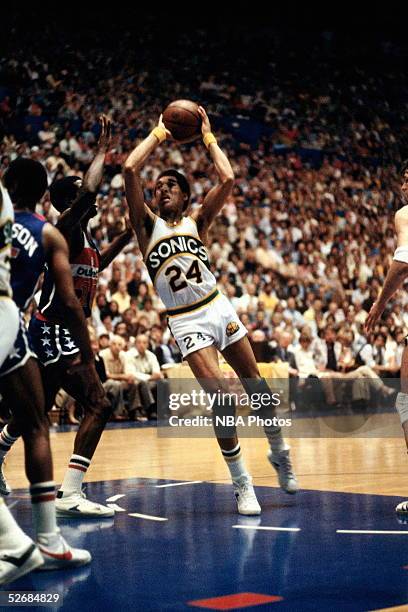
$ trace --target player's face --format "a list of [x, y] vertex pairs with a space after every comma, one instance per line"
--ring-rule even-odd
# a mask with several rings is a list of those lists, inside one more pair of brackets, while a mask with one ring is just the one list
[[406, 170], [403, 176], [403, 181], [401, 187], [402, 198], [403, 198], [405, 204], [408, 204], [408, 170]]
[[171, 176], [162, 176], [157, 182], [155, 188], [154, 197], [160, 211], [161, 216], [165, 217], [171, 214], [181, 213], [183, 209], [185, 197], [176, 179]]

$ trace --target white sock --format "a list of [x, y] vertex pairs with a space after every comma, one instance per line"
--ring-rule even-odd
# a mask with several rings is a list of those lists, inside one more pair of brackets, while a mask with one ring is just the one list
[[55, 484], [52, 480], [47, 482], [37, 483], [30, 486], [30, 491], [32, 507], [33, 523], [37, 539], [39, 534], [52, 534], [57, 532], [57, 528], [55, 504]]
[[401, 392], [397, 394], [395, 406], [398, 413], [400, 417], [401, 424], [403, 427], [408, 420], [408, 394]]
[[41, 548], [46, 548], [47, 551], [57, 553], [66, 552], [68, 549], [66, 543], [61, 535], [59, 528], [58, 527], [55, 533], [42, 533], [38, 534], [37, 541], [41, 551]]
[[282, 435], [281, 428], [269, 427], [264, 427], [264, 431], [268, 440], [270, 447], [273, 452], [280, 452], [284, 450], [288, 450], [289, 448], [284, 439]]
[[231, 450], [227, 450], [221, 449], [222, 454], [230, 472], [231, 476], [233, 482], [239, 480], [243, 477], [251, 477], [247, 471], [241, 451], [239, 442], [236, 447]]
[[61, 497], [61, 492], [65, 495], [72, 493], [80, 493], [82, 488], [82, 484], [88, 468], [90, 467], [91, 460], [85, 457], [74, 454], [72, 455], [59, 492], [58, 497]]
[[9, 451], [11, 447], [18, 439], [18, 437], [14, 437], [9, 434], [7, 424], [6, 424], [0, 434], [0, 465], [4, 461], [4, 457]]
[[19, 542], [24, 543], [30, 538], [23, 532], [16, 522], [2, 497], [0, 497], [0, 550], [7, 549], [11, 547], [17, 549]]

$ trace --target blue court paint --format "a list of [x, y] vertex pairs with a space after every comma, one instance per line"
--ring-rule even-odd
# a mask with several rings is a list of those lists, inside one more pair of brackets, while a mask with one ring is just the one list
[[[303, 491], [295, 496], [289, 496], [277, 489], [266, 487], [256, 488], [263, 510], [262, 517], [239, 517], [230, 485], [203, 483], [192, 486], [159, 488], [155, 485], [171, 481], [151, 479], [129, 479], [87, 484], [89, 498], [102, 502], [114, 495], [125, 494], [119, 504], [127, 510], [116, 515], [114, 519], [78, 521], [65, 519], [61, 521], [62, 532], [73, 545], [90, 548], [94, 559], [92, 565], [68, 572], [32, 574], [3, 589], [36, 590], [61, 593], [65, 601], [59, 609], [69, 611], [128, 611], [194, 610], [185, 602], [237, 593], [250, 592], [283, 597], [283, 601], [252, 607], [245, 610], [307, 611], [318, 610], [353, 612], [400, 605], [408, 602], [408, 571], [402, 568], [408, 565], [408, 549], [405, 538], [397, 535], [337, 534], [336, 529], [403, 530], [408, 528], [398, 523], [393, 511], [399, 497], [332, 493], [317, 491]], [[13, 511], [23, 528], [31, 532], [29, 499], [20, 499]], [[246, 529], [235, 529], [234, 525], [300, 528], [299, 532]], [[169, 518], [162, 522], [130, 518], [130, 512]]]

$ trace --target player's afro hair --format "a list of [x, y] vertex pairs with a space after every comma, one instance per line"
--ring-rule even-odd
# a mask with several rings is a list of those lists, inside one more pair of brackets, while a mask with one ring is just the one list
[[61, 213], [71, 206], [71, 205], [76, 198], [79, 190], [79, 187], [76, 183], [82, 179], [76, 176], [68, 176], [54, 182], [50, 187], [50, 200], [54, 207]]
[[404, 175], [405, 173], [408, 169], [408, 158], [402, 162], [401, 169], [401, 175]]
[[45, 169], [41, 163], [31, 159], [21, 157], [16, 159], [11, 163], [4, 176], [4, 186], [8, 189], [11, 198], [14, 203], [21, 202], [32, 207], [36, 205], [41, 199], [48, 187], [47, 174]]
[[183, 207], [183, 211], [186, 209], [189, 203], [191, 194], [190, 186], [187, 180], [184, 175], [179, 172], [175, 169], [167, 169], [160, 173], [157, 180], [164, 176], [170, 176], [175, 178], [183, 194], [186, 194], [188, 197]]

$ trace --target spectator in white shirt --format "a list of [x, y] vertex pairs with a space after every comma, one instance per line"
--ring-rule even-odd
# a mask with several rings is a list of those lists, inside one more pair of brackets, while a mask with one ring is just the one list
[[157, 419], [157, 382], [164, 377], [161, 371], [158, 360], [154, 353], [148, 349], [148, 337], [144, 334], [140, 334], [136, 337], [135, 344], [135, 348], [130, 349], [126, 354], [126, 360], [125, 371], [135, 377], [138, 381], [142, 381], [146, 383], [140, 390], [143, 403], [150, 419]]

